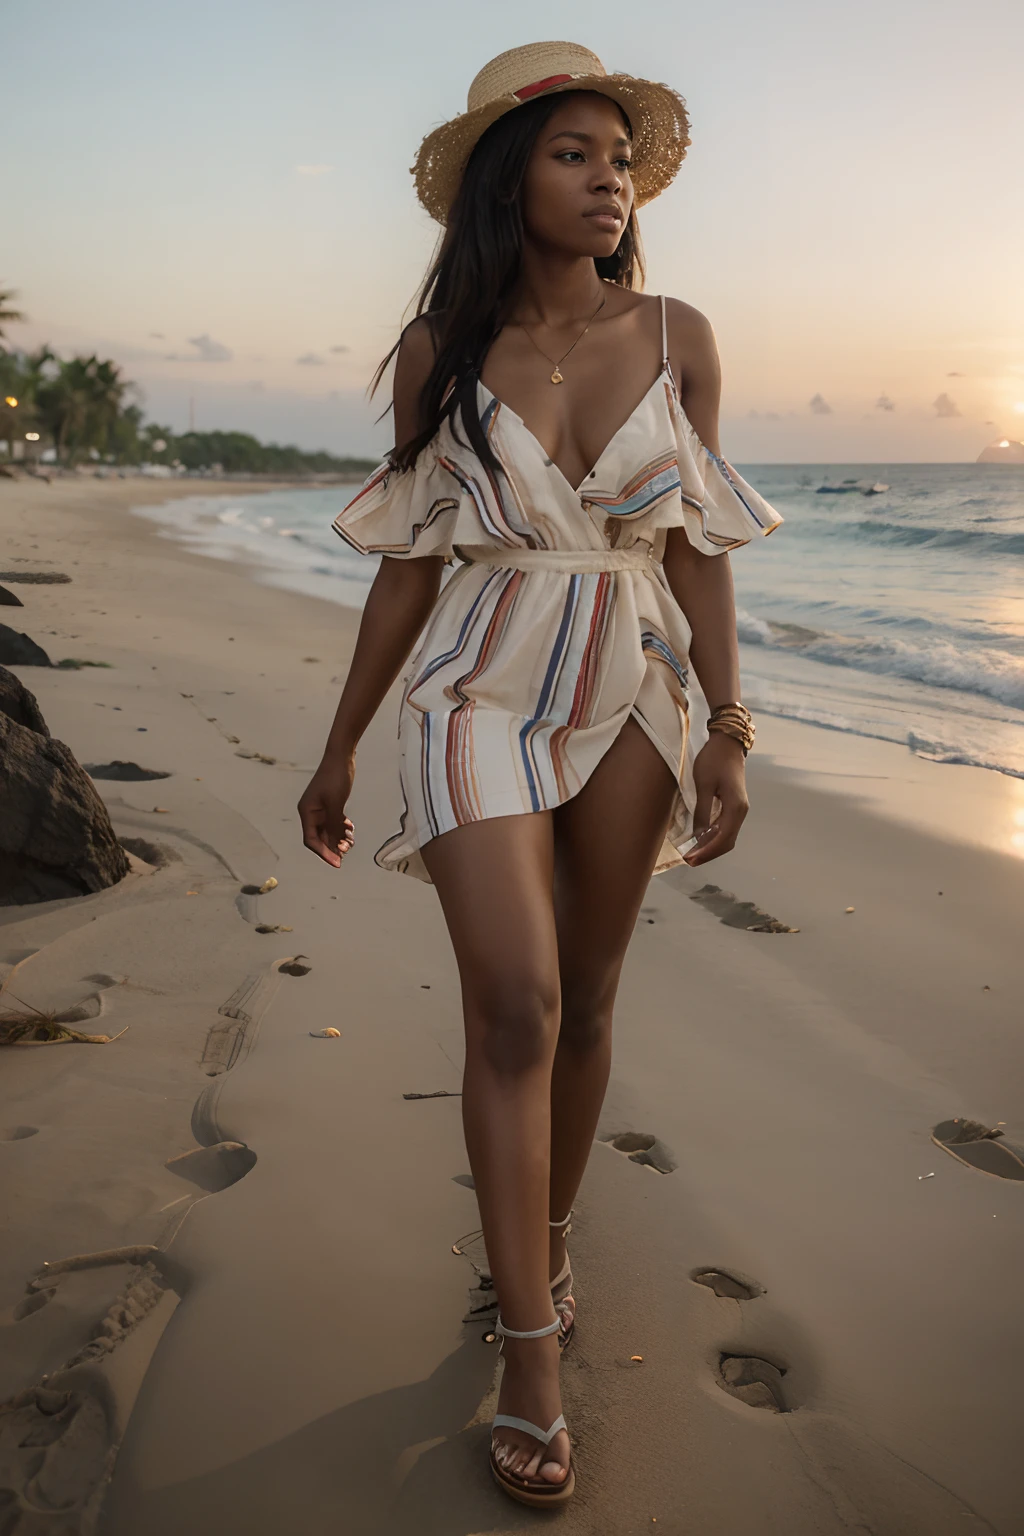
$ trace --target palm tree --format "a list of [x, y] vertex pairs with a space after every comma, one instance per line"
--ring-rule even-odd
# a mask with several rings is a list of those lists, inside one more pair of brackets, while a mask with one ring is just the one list
[[101, 360], [95, 355], [58, 362], [56, 373], [43, 371], [36, 392], [36, 402], [40, 415], [53, 439], [59, 459], [72, 461], [83, 450], [93, 449], [102, 452], [112, 446], [126, 398], [133, 386], [124, 379], [118, 365], [108, 360]]
[[11, 303], [17, 296], [16, 290], [0, 288], [0, 343], [5, 337], [4, 324], [24, 322], [26, 316], [19, 310]]

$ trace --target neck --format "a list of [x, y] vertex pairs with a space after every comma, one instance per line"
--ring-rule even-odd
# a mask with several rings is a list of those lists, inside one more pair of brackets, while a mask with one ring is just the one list
[[570, 256], [540, 248], [528, 242], [524, 246], [521, 271], [512, 306], [512, 323], [544, 326], [556, 330], [589, 318], [601, 302], [604, 292], [604, 284], [597, 274], [593, 259], [585, 256]]

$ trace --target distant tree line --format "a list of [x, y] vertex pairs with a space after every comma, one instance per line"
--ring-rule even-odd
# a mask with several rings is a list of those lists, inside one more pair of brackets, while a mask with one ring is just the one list
[[115, 362], [92, 355], [62, 359], [45, 344], [31, 353], [4, 349], [4, 325], [25, 318], [13, 305], [14, 293], [0, 288], [0, 441], [5, 441], [7, 459], [14, 457], [14, 443], [22, 443], [27, 457], [36, 460], [44, 450], [52, 449], [59, 464], [70, 466], [87, 459], [122, 465], [162, 464], [185, 471], [218, 468], [227, 473], [295, 475], [313, 473], [364, 474], [374, 467], [375, 460], [335, 456], [325, 451], [307, 452], [291, 445], [264, 444], [248, 433], [215, 431], [176, 434], [168, 427], [144, 422], [137, 389]]

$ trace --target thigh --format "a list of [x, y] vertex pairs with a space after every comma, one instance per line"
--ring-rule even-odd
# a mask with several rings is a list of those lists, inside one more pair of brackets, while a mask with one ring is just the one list
[[669, 826], [678, 786], [667, 764], [636, 720], [630, 718], [580, 793], [555, 811], [555, 906], [563, 1000], [568, 1005], [573, 998], [585, 1005], [596, 1005], [610, 987], [612, 994], [645, 892]]
[[553, 831], [550, 811], [487, 819], [459, 827], [431, 841], [420, 851], [438, 894], [454, 948], [467, 1003], [500, 1006], [526, 992], [549, 994], [548, 1003], [557, 1009], [558, 967], [553, 898]]

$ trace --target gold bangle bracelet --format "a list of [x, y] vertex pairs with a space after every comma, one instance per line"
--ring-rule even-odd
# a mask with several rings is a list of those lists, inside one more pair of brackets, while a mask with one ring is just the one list
[[729, 736], [739, 742], [746, 757], [753, 745], [755, 736], [755, 729], [749, 709], [737, 702], [718, 706], [711, 714], [707, 723], [708, 732], [716, 731]]

